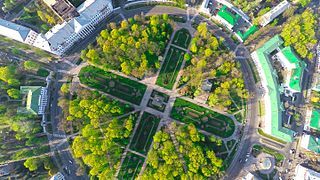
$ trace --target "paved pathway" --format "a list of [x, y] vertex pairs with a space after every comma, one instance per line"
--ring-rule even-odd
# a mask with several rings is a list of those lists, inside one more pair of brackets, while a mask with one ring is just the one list
[[[169, 121], [169, 122], [172, 121], [169, 117], [173, 104], [176, 98], [177, 97], [181, 97], [176, 91], [173, 91], [165, 89], [156, 85], [155, 84], [156, 78], [157, 76], [153, 76], [146, 80], [140, 81], [140, 82], [145, 84], [148, 86], [147, 91], [143, 99], [147, 98], [146, 100], [142, 102], [140, 106], [134, 105], [133, 105], [137, 111], [138, 109], [143, 110], [161, 115], [162, 113], [163, 117], [158, 127], [158, 131], [160, 129], [162, 125]], [[153, 109], [149, 108], [145, 106], [147, 103], [148, 97], [150, 97], [150, 90], [152, 93], [152, 89], [159, 90], [157, 91], [163, 92], [170, 95], [170, 98], [164, 113], [159, 112]], [[211, 21], [207, 21], [210, 28], [215, 30], [215, 35], [219, 37], [223, 37], [225, 40], [224, 42], [227, 47], [232, 50], [235, 50], [236, 46], [233, 43], [229, 44], [230, 40], [229, 36], [225, 36], [225, 33], [217, 28]], [[194, 100], [186, 97], [182, 97], [183, 98], [196, 104], [205, 107], [226, 115], [233, 118], [233, 120], [235, 120], [233, 116], [217, 109], [214, 109], [204, 104], [197, 102]], [[154, 14], [161, 14], [164, 12], [158, 12], [158, 10], [154, 9], [155, 10], [150, 10], [148, 13], [149, 15]], [[199, 14], [195, 13], [191, 20], [190, 18], [190, 14], [188, 16], [188, 20], [193, 21], [195, 21], [198, 15]], [[172, 12], [166, 12], [169, 14], [176, 14], [175, 9], [176, 8], [168, 8], [167, 11], [174, 11]], [[127, 147], [127, 149], [124, 154], [123, 157], [124, 158], [129, 149]], [[137, 128], [137, 126], [140, 120], [140, 118], [139, 118], [136, 124], [135, 128]], [[113, 98], [118, 99], [118, 98], [113, 97], [105, 93], [102, 93]], [[119, 75], [124, 76], [122, 73], [116, 72]], [[130, 78], [131, 80], [131, 77], [125, 76], [126, 77]], [[122, 164], [123, 160], [122, 158], [121, 162]], [[188, 9], [188, 13], [191, 13], [189, 11]], [[159, 74], [159, 70], [157, 74], [158, 75]], [[92, 88], [87, 87], [87, 88], [92, 89]], [[168, 50], [169, 46], [167, 46]], [[134, 130], [133, 135], [135, 131], [136, 130]], [[145, 163], [144, 166], [145, 168]]]
[[130, 137], [129, 142], [125, 149], [123, 154], [122, 155], [119, 166], [116, 173], [115, 172], [115, 177], [117, 177], [120, 171], [121, 167], [122, 164], [127, 154], [127, 153], [129, 150], [130, 145], [133, 139], [134, 135], [138, 128], [138, 124], [140, 123], [142, 115], [143, 115], [143, 111], [141, 111], [138, 118], [132, 133]]

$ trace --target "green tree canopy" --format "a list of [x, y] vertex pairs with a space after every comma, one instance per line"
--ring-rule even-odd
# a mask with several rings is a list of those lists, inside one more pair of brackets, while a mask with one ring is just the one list
[[25, 70], [34, 71], [38, 71], [40, 67], [40, 64], [36, 62], [29, 60], [28, 61], [24, 61], [23, 65], [24, 65]]
[[7, 92], [10, 97], [14, 99], [19, 99], [21, 95], [19, 90], [15, 89], [8, 89]]

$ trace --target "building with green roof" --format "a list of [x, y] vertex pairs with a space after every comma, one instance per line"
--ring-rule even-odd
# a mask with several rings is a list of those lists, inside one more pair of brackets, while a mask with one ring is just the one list
[[259, 28], [255, 25], [253, 25], [244, 32], [241, 32], [239, 29], [236, 33], [236, 36], [238, 36], [238, 40], [239, 39], [243, 42], [250, 36], [256, 32]]
[[227, 6], [223, 5], [221, 9], [219, 11], [218, 10], [217, 17], [223, 24], [227, 26], [227, 28], [232, 29], [234, 25], [235, 26], [238, 21], [240, 17], [241, 16], [235, 13], [232, 13], [232, 12]]
[[310, 125], [311, 128], [316, 130], [319, 131], [320, 131], [320, 110], [318, 109], [313, 109], [312, 112], [311, 116]]
[[320, 109], [312, 108], [314, 109], [308, 109], [306, 113], [305, 123], [304, 126], [304, 130], [309, 131], [312, 129], [316, 131], [319, 131], [320, 133]]
[[282, 103], [280, 99], [280, 90], [281, 88], [278, 82], [277, 75], [271, 64], [270, 59], [270, 54], [278, 49], [283, 43], [283, 41], [279, 35], [276, 35], [268, 41], [261, 47], [252, 53], [251, 55], [256, 66], [261, 80], [261, 84], [264, 92], [263, 99], [265, 107], [264, 124], [264, 131], [269, 134], [284, 141], [288, 142], [292, 142], [294, 131], [291, 130], [282, 126], [282, 117], [283, 107]]
[[306, 134], [302, 136], [300, 145], [307, 150], [312, 151], [318, 154], [320, 153], [320, 139], [316, 137], [311, 135]]
[[20, 88], [20, 92], [23, 96], [24, 94], [24, 101], [25, 107], [22, 107], [18, 108], [18, 113], [22, 113], [39, 114], [43, 114], [47, 103], [47, 90], [45, 87], [37, 86], [21, 86]]
[[285, 70], [284, 84], [284, 88], [286, 89], [288, 94], [291, 95], [294, 93], [301, 92], [302, 90], [302, 86], [301, 88], [303, 73], [306, 67], [307, 66], [305, 62], [301, 61], [290, 46], [289, 46], [282, 48], [276, 55], [282, 66]]

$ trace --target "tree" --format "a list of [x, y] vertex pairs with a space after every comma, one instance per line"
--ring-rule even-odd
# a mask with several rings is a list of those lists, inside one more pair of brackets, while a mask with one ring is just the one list
[[142, 16], [137, 16], [129, 21], [125, 20], [121, 22], [120, 27], [113, 23], [109, 25], [108, 29], [102, 31], [97, 39], [97, 48], [89, 47], [85, 57], [89, 62], [95, 65], [102, 66], [103, 69], [111, 69], [120, 70], [125, 74], [140, 78], [147, 72], [156, 68], [159, 68], [159, 61], [157, 58], [164, 49], [172, 31], [171, 25], [170, 25], [166, 15], [157, 16], [150, 16], [150, 21], [144, 21]]
[[206, 49], [205, 51], [205, 55], [206, 57], [210, 57], [213, 53], [214, 52], [210, 49]]
[[30, 171], [34, 171], [38, 169], [41, 164], [41, 160], [40, 162], [39, 158], [31, 158], [27, 159], [24, 163], [24, 166], [30, 170]]
[[308, 58], [310, 61], [313, 57], [313, 55], [312, 50], [315, 45], [317, 42], [317, 40], [315, 36], [315, 30], [317, 26], [316, 23], [316, 18], [312, 10], [311, 9], [307, 9], [301, 14], [299, 14], [289, 18], [282, 31], [280, 35], [282, 36], [285, 42], [285, 46], [287, 46], [291, 45], [299, 55], [303, 58]]
[[8, 95], [12, 98], [15, 99], [19, 99], [20, 97], [20, 91], [16, 89], [10, 89], [8, 90], [7, 91]]
[[74, 123], [79, 123], [80, 130], [81, 134], [75, 138], [72, 144], [72, 149], [74, 153], [75, 157], [82, 159], [84, 163], [91, 168], [89, 174], [99, 177], [112, 179], [116, 172], [116, 169], [119, 165], [123, 151], [122, 147], [125, 147], [129, 142], [128, 138], [132, 133], [134, 126], [134, 122], [138, 115], [134, 114], [120, 119], [114, 118], [127, 112], [125, 105], [94, 92], [86, 91], [78, 91], [77, 98], [69, 102], [69, 109], [64, 110], [64, 113], [69, 114], [67, 119]]
[[121, 71], [127, 75], [131, 74], [131, 70], [132, 71], [130, 66], [127, 62], [123, 62], [121, 65], [121, 69], [123, 69]]
[[[186, 125], [178, 125], [174, 123], [171, 123], [155, 134], [153, 138], [153, 147], [148, 153], [147, 164], [146, 168], [139, 179], [206, 179], [221, 171], [222, 164], [222, 160], [216, 157], [214, 151], [206, 146], [200, 146], [201, 143], [205, 144], [206, 138], [204, 138], [192, 124]], [[172, 139], [176, 139], [176, 147]]]
[[198, 33], [199, 31], [200, 36], [206, 38], [207, 36], [207, 34], [208, 32], [206, 23], [200, 23], [197, 28]]
[[13, 86], [11, 87], [16, 87], [20, 85], [20, 81], [17, 79], [9, 79], [8, 81], [8, 85]]
[[10, 65], [11, 66], [6, 66], [0, 67], [0, 80], [5, 81], [3, 82], [8, 82], [9, 79], [15, 79], [16, 77], [16, 68], [14, 66]]
[[190, 61], [191, 59], [191, 55], [189, 53], [185, 53], [184, 56], [184, 60], [186, 61]]
[[64, 95], [65, 93], [65, 95], [69, 93], [69, 91], [70, 85], [68, 83], [64, 83], [61, 87], [60, 90]]
[[36, 62], [29, 60], [28, 61], [24, 61], [23, 65], [24, 65], [25, 70], [34, 71], [38, 71], [40, 67], [40, 64]]
[[310, 3], [312, 1], [310, 0], [299, 0], [299, 4], [300, 3], [302, 7], [304, 7]]
[[0, 105], [0, 114], [4, 114], [7, 110], [6, 106], [1, 104]]

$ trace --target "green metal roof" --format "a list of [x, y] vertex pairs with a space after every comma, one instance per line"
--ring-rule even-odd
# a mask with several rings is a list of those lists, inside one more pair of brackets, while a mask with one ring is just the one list
[[308, 149], [314, 152], [319, 153], [320, 153], [320, 142], [319, 138], [317, 138], [313, 136], [310, 135], [309, 143], [308, 145]]
[[310, 127], [312, 128], [320, 131], [320, 110], [316, 109], [313, 109], [310, 122]]
[[276, 77], [273, 72], [274, 71], [272, 66], [269, 60], [269, 54], [278, 48], [283, 42], [283, 41], [278, 34], [276, 36], [272, 38], [267, 42], [260, 48], [256, 50], [257, 55], [267, 80], [267, 85], [269, 89], [269, 94], [271, 106], [271, 115], [272, 119], [270, 120], [271, 122], [271, 135], [272, 135], [287, 142], [292, 142], [293, 132], [293, 131], [289, 129], [282, 126], [282, 116], [280, 96], [279, 87]]
[[244, 41], [251, 35], [255, 33], [258, 29], [259, 28], [255, 25], [251, 26], [244, 34], [240, 31], [237, 31], [238, 36]]
[[225, 20], [231, 25], [234, 26], [237, 22], [240, 17], [238, 14], [235, 15], [230, 12], [227, 7], [227, 6], [224, 5], [219, 11], [217, 14], [219, 16]]
[[28, 113], [37, 114], [39, 110], [39, 100], [41, 93], [41, 86], [21, 86], [20, 89], [21, 94], [23, 94], [27, 95], [26, 105], [25, 109], [25, 113]]
[[282, 49], [281, 50], [281, 51], [286, 58], [290, 63], [295, 64], [295, 69], [293, 69], [290, 80], [289, 84], [290, 88], [291, 88], [297, 91], [301, 92], [302, 88], [301, 87], [301, 83], [303, 72], [306, 66], [306, 63], [300, 60], [295, 54], [290, 46], [288, 46]]

